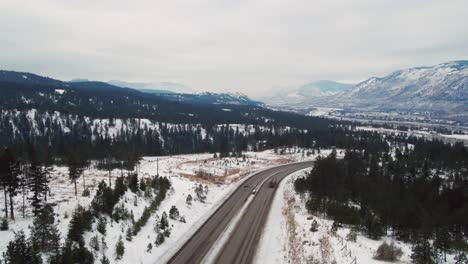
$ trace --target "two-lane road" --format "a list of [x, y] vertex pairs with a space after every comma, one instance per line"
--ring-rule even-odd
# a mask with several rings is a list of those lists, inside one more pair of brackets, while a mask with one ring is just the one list
[[[220, 236], [251, 195], [255, 195], [253, 199], [246, 209], [231, 235], [217, 257], [215, 262], [224, 264], [233, 263], [251, 263], [272, 202], [276, 189], [268, 187], [270, 180], [273, 179], [278, 182], [288, 175], [296, 171], [310, 167], [314, 164], [311, 160], [306, 162], [294, 163], [276, 167], [259, 172], [253, 175], [248, 179], [236, 190], [230, 196], [170, 260], [168, 263], [180, 264], [191, 263], [200, 263], [205, 257]], [[258, 190], [252, 194], [254, 189]]]

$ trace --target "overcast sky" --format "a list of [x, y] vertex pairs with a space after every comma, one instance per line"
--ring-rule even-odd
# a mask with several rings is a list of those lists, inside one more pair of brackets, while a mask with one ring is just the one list
[[238, 91], [251, 95], [265, 95], [283, 87], [292, 87], [312, 81], [325, 79], [338, 81], [357, 82], [372, 76], [381, 76], [402, 68], [435, 64], [448, 61], [468, 58], [468, 1], [464, 0], [387, 0], [297, 0], [252, 0], [171, 0], [167, 1], [73, 0], [54, 1], [50, 0], [0, 0], [0, 69], [32, 72], [64, 80], [83, 78], [106, 81], [113, 80], [152, 82], [170, 81], [184, 84], [197, 90], [224, 92]]

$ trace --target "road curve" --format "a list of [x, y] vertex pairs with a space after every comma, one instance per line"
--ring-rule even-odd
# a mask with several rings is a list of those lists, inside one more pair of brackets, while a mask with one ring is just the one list
[[232, 193], [226, 200], [184, 245], [168, 262], [172, 264], [200, 263], [223, 232], [227, 227], [232, 219], [239, 211], [257, 186], [258, 188], [252, 201], [237, 224], [234, 231], [217, 257], [216, 263], [250, 263], [253, 259], [257, 245], [273, 199], [276, 188], [269, 188], [269, 178], [273, 179], [277, 182], [293, 172], [309, 167], [313, 165], [312, 161], [294, 163], [271, 168], [254, 174]]

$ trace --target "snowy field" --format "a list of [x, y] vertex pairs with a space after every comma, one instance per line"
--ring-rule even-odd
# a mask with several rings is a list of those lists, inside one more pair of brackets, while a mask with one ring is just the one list
[[404, 134], [408, 136], [412, 136], [420, 138], [435, 139], [441, 140], [445, 142], [453, 143], [461, 141], [467, 146], [468, 144], [468, 135], [459, 135], [455, 134], [447, 135], [449, 134], [432, 133], [427, 131], [415, 130], [403, 131], [395, 129], [379, 128], [360, 126], [358, 126], [354, 129], [364, 131], [374, 131], [383, 134]]
[[[306, 198], [294, 192], [294, 180], [303, 175], [311, 169], [306, 169], [290, 175], [282, 181], [278, 188], [259, 246], [254, 263], [284, 264], [289, 263], [343, 263], [347, 264], [356, 263], [368, 263], [372, 264], [379, 263], [383, 264], [388, 262], [376, 260], [374, 256], [377, 249], [385, 240], [389, 243], [394, 242], [396, 246], [402, 249], [403, 254], [398, 263], [411, 263], [411, 245], [400, 242], [388, 237], [384, 237], [379, 240], [373, 240], [358, 234], [355, 242], [345, 239], [350, 232], [350, 228], [344, 227], [335, 232], [331, 231], [333, 221], [320, 216], [310, 214], [305, 207]], [[315, 219], [319, 225], [317, 232], [310, 232], [311, 225]], [[454, 256], [447, 254], [447, 263], [455, 263]]]
[[[289, 149], [282, 155], [276, 154], [270, 150], [262, 152], [245, 152], [245, 158], [213, 158], [213, 154], [201, 154], [143, 158], [139, 167], [139, 177], [154, 177], [158, 171], [160, 176], [165, 176], [170, 180], [172, 187], [156, 212], [138, 234], [130, 241], [125, 241], [125, 235], [128, 228], [132, 226], [132, 221], [113, 222], [107, 217], [107, 231], [104, 237], [108, 248], [95, 253], [95, 260], [99, 260], [104, 253], [112, 263], [160, 263], [169, 258], [191, 235], [204, 221], [244, 179], [255, 172], [273, 166], [295, 161], [299, 161], [314, 158], [314, 154], [308, 157], [302, 149]], [[55, 217], [63, 241], [67, 234], [71, 216], [77, 205], [89, 206], [97, 188], [98, 183], [103, 180], [108, 183], [108, 172], [90, 168], [84, 171], [86, 188], [92, 192], [89, 197], [82, 197], [83, 187], [82, 177], [78, 182], [78, 196], [75, 198], [74, 187], [68, 177], [68, 171], [66, 167], [56, 167], [50, 183], [51, 193], [48, 202], [54, 205]], [[9, 241], [13, 239], [15, 231], [24, 230], [27, 236], [33, 219], [28, 199], [24, 218], [21, 211], [22, 197], [20, 193], [15, 198], [15, 211], [16, 221], [10, 221], [10, 229], [6, 231], [0, 231], [0, 255], [4, 252]], [[155, 248], [156, 233], [153, 228], [157, 217], [161, 217], [163, 212], [169, 213], [171, 206], [176, 206], [182, 216], [186, 219], [186, 223], [170, 219], [171, 234], [161, 246]], [[151, 199], [145, 197], [141, 194], [137, 194], [127, 191], [115, 208], [123, 205], [134, 215], [134, 219], [138, 219], [146, 206], [150, 205]], [[186, 203], [186, 199], [189, 194], [195, 198], [195, 189], [200, 183], [207, 190], [206, 201], [202, 202], [194, 199], [191, 205]], [[121, 235], [125, 245], [125, 254], [121, 260], [116, 262], [115, 245]], [[96, 231], [96, 223], [93, 223], [93, 231], [85, 233], [84, 238], [88, 246], [92, 237], [97, 234], [100, 241], [103, 236]], [[115, 170], [111, 172], [112, 186], [116, 177], [121, 175], [121, 170]], [[154, 244], [151, 252], [146, 251], [149, 243]], [[1, 198], [0, 207], [4, 209], [4, 202]], [[0, 198], [4, 192], [0, 191]]]

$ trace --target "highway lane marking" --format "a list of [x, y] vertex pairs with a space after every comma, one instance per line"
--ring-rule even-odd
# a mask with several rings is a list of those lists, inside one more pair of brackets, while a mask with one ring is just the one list
[[[172, 250], [168, 250], [160, 259], [163, 263], [173, 262], [178, 255], [180, 251], [184, 249], [186, 246], [192, 239], [205, 225], [225, 204], [233, 195], [237, 191], [242, 188], [241, 186], [245, 184], [249, 179], [253, 178], [253, 176], [272, 170], [279, 167], [286, 166], [288, 167], [295, 164], [296, 165], [303, 163], [307, 163], [313, 160], [306, 160], [304, 161], [296, 162], [288, 164], [283, 164], [274, 166], [267, 168], [262, 169], [249, 175], [239, 182], [235, 183], [236, 187], [232, 188], [227, 194], [224, 199], [218, 202], [216, 206], [210, 210], [208, 214], [207, 214], [196, 222], [196, 228], [190, 230], [186, 236], [190, 237], [186, 240], [182, 239]], [[280, 170], [283, 171], [289, 169], [287, 168]], [[255, 196], [249, 195], [253, 199]], [[277, 174], [276, 173], [268, 177], [267, 178]]]
[[[252, 193], [254, 195], [249, 195], [245, 203], [242, 207], [231, 220], [213, 245], [210, 250], [207, 254], [203, 259], [201, 263], [207, 264], [210, 263], [214, 263], [217, 257], [230, 237], [232, 233], [244, 215], [244, 214], [248, 207], [256, 196], [258, 192]], [[288, 170], [290, 168], [286, 168], [279, 171], [267, 177], [259, 183], [258, 182], [255, 188], [259, 188], [269, 179], [275, 176]]]

